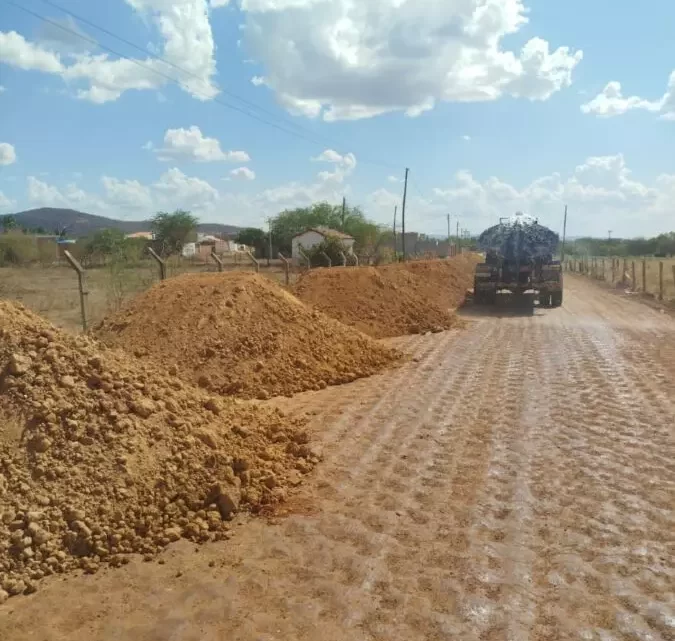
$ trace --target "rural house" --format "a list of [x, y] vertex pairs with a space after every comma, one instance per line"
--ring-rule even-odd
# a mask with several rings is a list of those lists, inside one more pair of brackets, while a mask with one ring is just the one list
[[352, 254], [355, 239], [351, 236], [342, 232], [325, 227], [313, 227], [293, 237], [292, 242], [292, 259], [301, 259], [300, 248], [306, 251], [313, 249], [327, 238], [338, 238], [342, 243], [345, 249], [345, 253]]

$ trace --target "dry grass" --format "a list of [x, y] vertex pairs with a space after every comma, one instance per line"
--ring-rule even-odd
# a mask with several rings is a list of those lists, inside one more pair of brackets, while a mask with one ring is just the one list
[[[17, 300], [61, 328], [76, 332], [81, 329], [80, 305], [76, 273], [66, 265], [62, 264], [45, 267], [10, 267], [0, 268], [0, 298]], [[147, 289], [159, 279], [158, 266], [150, 260], [131, 266], [118, 265], [88, 269], [86, 274], [88, 319], [90, 325], [102, 320], [104, 316], [119, 309], [132, 296]], [[173, 257], [167, 263], [167, 278], [183, 273], [206, 272], [216, 272], [215, 264], [205, 264]], [[269, 269], [264, 261], [260, 262], [260, 273], [284, 283], [284, 273], [279, 261], [273, 261]], [[254, 269], [249, 261], [231, 262], [224, 264], [227, 271], [241, 270], [250, 272]]]

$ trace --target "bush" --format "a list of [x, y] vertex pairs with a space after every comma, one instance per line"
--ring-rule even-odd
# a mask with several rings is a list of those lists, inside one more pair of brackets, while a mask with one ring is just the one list
[[305, 252], [311, 260], [312, 265], [328, 265], [324, 253], [329, 257], [333, 265], [342, 265], [342, 254], [347, 254], [347, 250], [340, 239], [333, 236], [325, 237], [321, 243], [310, 250], [305, 250]]
[[12, 232], [0, 235], [0, 266], [16, 266], [25, 265], [37, 261], [40, 257], [40, 253], [36, 242], [34, 238], [23, 234], [19, 232]]

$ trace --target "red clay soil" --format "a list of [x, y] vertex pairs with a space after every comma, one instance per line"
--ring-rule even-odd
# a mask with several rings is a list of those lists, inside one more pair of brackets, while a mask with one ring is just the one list
[[381, 338], [440, 331], [459, 326], [463, 323], [454, 313], [455, 308], [463, 301], [467, 288], [471, 286], [476, 259], [464, 256], [444, 261], [423, 261], [375, 267], [320, 269], [313, 270], [303, 275], [294, 288], [294, 292], [301, 300], [345, 324], [354, 327], [375, 338]]
[[126, 353], [106, 348], [87, 336], [73, 336], [54, 327], [20, 305], [0, 300], [0, 603], [14, 595], [33, 592], [42, 576], [77, 570], [94, 573], [103, 565], [124, 565], [132, 552], [152, 557], [170, 542], [182, 537], [198, 542], [228, 538], [230, 514], [242, 508], [257, 511], [285, 500], [286, 488], [298, 483], [320, 457], [308, 442], [303, 421], [289, 419], [279, 411], [236, 400], [214, 397]]
[[255, 274], [230, 273], [226, 274], [188, 274], [167, 280], [134, 298], [126, 308], [105, 320], [94, 329], [95, 335], [108, 344], [152, 360], [185, 380], [216, 393], [251, 398], [265, 398], [324, 388], [328, 385], [345, 383], [374, 374], [400, 359], [399, 353], [307, 306], [276, 283]]

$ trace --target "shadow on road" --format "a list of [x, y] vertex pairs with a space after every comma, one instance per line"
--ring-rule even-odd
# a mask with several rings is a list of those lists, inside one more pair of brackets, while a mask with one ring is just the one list
[[457, 313], [462, 317], [469, 318], [481, 318], [524, 317], [542, 316], [546, 310], [527, 301], [519, 300], [514, 300], [507, 296], [499, 296], [495, 304], [476, 304], [472, 298], [467, 298], [463, 304], [457, 309]]

